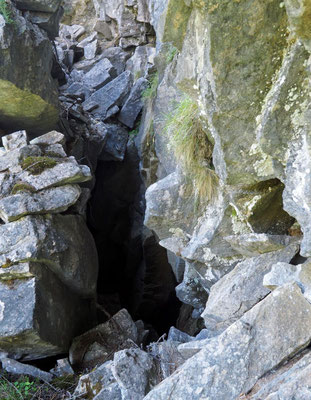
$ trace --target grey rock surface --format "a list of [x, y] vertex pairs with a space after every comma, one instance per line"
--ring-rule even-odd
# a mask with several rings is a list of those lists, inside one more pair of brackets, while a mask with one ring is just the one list
[[125, 154], [127, 146], [128, 140], [128, 130], [120, 125], [114, 124], [105, 124], [105, 127], [107, 134], [106, 140], [100, 155], [99, 156], [99, 161], [123, 161]]
[[127, 127], [132, 128], [134, 127], [137, 118], [142, 109], [143, 105], [142, 95], [144, 90], [148, 87], [148, 81], [144, 78], [139, 78], [134, 85], [132, 89], [128, 98], [122, 108], [118, 117], [119, 121], [126, 125]]
[[8, 353], [9, 358], [24, 360], [31, 360], [59, 354], [68, 351], [71, 342], [74, 337], [89, 326], [94, 316], [92, 302], [80, 298], [68, 289], [45, 265], [37, 264], [36, 269], [37, 277], [25, 279], [5, 280], [0, 280], [0, 321], [0, 348]]
[[93, 114], [99, 117], [103, 120], [105, 120], [108, 114], [108, 110], [112, 107], [116, 105], [122, 105], [124, 101], [128, 95], [131, 88], [132, 82], [132, 74], [128, 71], [126, 71], [120, 75], [102, 88], [98, 90], [88, 99], [83, 103], [83, 107], [86, 109], [91, 102], [98, 104], [98, 108], [92, 111]]
[[298, 245], [292, 245], [281, 250], [270, 252], [253, 258], [249, 258], [237, 264], [235, 268], [218, 281], [212, 288], [204, 311], [202, 315], [210, 336], [218, 335], [269, 294], [270, 290], [263, 284], [263, 280], [266, 274], [270, 272], [276, 262], [290, 262], [299, 249]]
[[137, 327], [128, 313], [124, 308], [116, 314], [107, 322], [99, 325], [91, 330], [76, 338], [74, 340], [71, 347], [69, 356], [70, 362], [73, 366], [84, 366], [91, 367], [112, 359], [114, 353], [119, 349], [131, 347], [129, 344], [130, 340], [134, 345], [137, 340]]
[[7, 358], [1, 358], [0, 361], [4, 370], [15, 375], [27, 375], [45, 382], [49, 382], [53, 379], [53, 375], [50, 373], [41, 370], [31, 365], [23, 364], [15, 360]]
[[46, 0], [15, 0], [17, 7], [23, 10], [35, 11], [48, 12], [52, 13], [56, 11], [59, 6], [60, 6], [61, 0], [50, 0], [52, 1]]
[[309, 328], [311, 323], [311, 309], [309, 304], [304, 298], [299, 288], [295, 284], [285, 286], [275, 291], [254, 307], [219, 336], [208, 340], [202, 350], [188, 360], [176, 372], [153, 389], [144, 399], [148, 400], [155, 399], [160, 400], [169, 398], [173, 400], [188, 397], [194, 400], [198, 400], [204, 398], [228, 400], [232, 400], [249, 391], [260, 377], [303, 348], [307, 346], [310, 340]]
[[72, 205], [76, 203], [80, 196], [81, 190], [79, 186], [75, 185], [63, 185], [65, 186], [42, 190], [36, 193], [32, 193], [22, 190], [20, 193], [8, 196], [0, 199], [0, 217], [5, 223], [14, 221], [26, 215], [56, 213], [60, 213], [67, 210]]
[[27, 216], [11, 223], [0, 226], [0, 263], [2, 267], [7, 267], [9, 272], [13, 265], [22, 262], [32, 261], [44, 263], [58, 276], [60, 280], [72, 290], [84, 296], [94, 297], [96, 287], [97, 271], [98, 267], [97, 256], [94, 241], [81, 216], [65, 215], [53, 215], [49, 216]]
[[104, 58], [97, 63], [84, 75], [83, 80], [83, 84], [87, 86], [92, 89], [98, 90], [99, 89], [116, 77], [116, 73], [114, 68], [110, 61], [106, 58]]

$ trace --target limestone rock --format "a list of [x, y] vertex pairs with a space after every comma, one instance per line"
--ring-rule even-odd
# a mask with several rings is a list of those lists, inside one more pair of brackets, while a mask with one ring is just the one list
[[25, 360], [30, 360], [59, 354], [68, 351], [72, 338], [88, 327], [93, 317], [92, 303], [87, 300], [82, 300], [74, 293], [70, 292], [50, 270], [46, 266], [37, 264], [37, 277], [18, 280], [0, 280], [0, 321], [0, 348], [8, 353], [9, 358]]
[[263, 283], [264, 286], [271, 290], [273, 290], [284, 285], [288, 283], [296, 283], [302, 290], [304, 296], [311, 304], [311, 264], [309, 259], [305, 263], [296, 265], [292, 265], [285, 262], [279, 262], [273, 265], [271, 271], [264, 276]]
[[115, 378], [121, 389], [122, 399], [135, 400], [142, 400], [148, 392], [158, 381], [157, 373], [154, 361], [151, 355], [150, 355], [138, 348], [133, 348], [120, 351], [114, 354], [112, 371]]
[[132, 74], [128, 71], [126, 71], [120, 75], [102, 88], [96, 91], [90, 98], [86, 100], [83, 104], [84, 110], [88, 107], [90, 103], [98, 103], [98, 108], [91, 112], [105, 121], [110, 108], [116, 105], [122, 105], [124, 101], [129, 93], [132, 83]]
[[299, 288], [295, 284], [285, 286], [275, 291], [254, 307], [219, 336], [208, 340], [204, 348], [186, 362], [170, 377], [165, 380], [151, 391], [144, 399], [148, 400], [155, 399], [160, 400], [169, 398], [173, 400], [188, 397], [194, 400], [198, 400], [207, 397], [211, 399], [231, 400], [249, 391], [260, 377], [310, 343], [311, 306], [304, 298]]
[[107, 58], [103, 58], [102, 60], [97, 63], [84, 75], [83, 80], [83, 84], [89, 87], [89, 88], [97, 90], [104, 86], [116, 76], [114, 68], [111, 63]]
[[244, 261], [238, 263], [236, 267], [217, 282], [212, 288], [204, 311], [202, 315], [209, 333], [210, 337], [221, 333], [229, 326], [237, 320], [246, 312], [267, 296], [270, 292], [263, 283], [263, 278], [271, 269], [276, 262], [290, 262], [298, 250], [298, 245], [291, 245], [284, 249], [268, 253], [252, 258], [248, 258]]
[[99, 161], [123, 161], [125, 155], [128, 139], [128, 132], [125, 128], [120, 125], [114, 124], [105, 124], [105, 127], [107, 134], [106, 140], [100, 155], [99, 156]]
[[7, 358], [2, 358], [0, 359], [2, 366], [2, 368], [8, 372], [13, 374], [16, 375], [27, 375], [38, 379], [42, 381], [49, 382], [53, 379], [53, 375], [47, 372], [43, 371], [40, 370], [40, 369], [30, 365], [24, 364], [21, 363], [15, 360]]
[[[42, 133], [54, 128], [58, 120], [58, 96], [56, 83], [51, 76], [53, 57], [52, 45], [45, 32], [41, 30], [37, 25], [30, 22], [13, 9], [14, 24], [2, 24], [3, 18], [0, 14], [0, 57], [2, 61], [0, 68], [0, 122], [3, 128], [12, 130], [25, 129]], [[50, 2], [30, 1], [29, 3], [46, 8], [54, 8], [58, 6], [59, 0]]]
[[74, 393], [75, 396], [83, 396], [87, 395], [90, 399], [103, 400], [122, 400], [120, 386], [116, 382], [115, 378], [112, 372], [113, 361], [108, 361], [98, 367], [88, 374], [82, 375], [80, 378], [77, 386]]
[[60, 6], [61, 0], [50, 0], [52, 1], [46, 0], [15, 0], [17, 7], [23, 10], [39, 11], [44, 12], [48, 12], [52, 13], [56, 11], [59, 6]]
[[27, 191], [27, 187], [19, 193], [0, 199], [0, 217], [5, 223], [14, 221], [26, 215], [38, 214], [59, 213], [67, 210], [72, 205], [76, 203], [81, 193], [79, 186], [75, 185], [66, 185], [56, 188], [46, 189], [36, 193], [31, 193]]
[[108, 321], [96, 327], [80, 336], [75, 338], [70, 349], [70, 353], [69, 358], [72, 365], [78, 367], [86, 366], [91, 367], [96, 365], [100, 362], [102, 363], [112, 358], [114, 352], [123, 348], [129, 348], [131, 340], [133, 344], [137, 341], [137, 328], [127, 311], [123, 309], [116, 314]]
[[2, 137], [2, 142], [5, 150], [8, 151], [26, 146], [28, 144], [28, 140], [27, 136], [26, 131], [18, 131], [6, 136]]
[[7, 272], [10, 273], [10, 268], [14, 268], [14, 264], [21, 262], [33, 261], [44, 263], [58, 276], [60, 280], [72, 290], [86, 297], [93, 297], [95, 293], [97, 274], [97, 256], [94, 241], [82, 218], [78, 216], [68, 215], [54, 215], [52, 216], [27, 216], [16, 221], [0, 226], [0, 260], [1, 268], [7, 268]]
[[134, 85], [127, 100], [123, 106], [118, 117], [119, 121], [120, 121], [124, 124], [130, 128], [133, 128], [136, 120], [143, 106], [142, 97], [143, 92], [148, 86], [148, 81], [143, 78], [139, 78]]

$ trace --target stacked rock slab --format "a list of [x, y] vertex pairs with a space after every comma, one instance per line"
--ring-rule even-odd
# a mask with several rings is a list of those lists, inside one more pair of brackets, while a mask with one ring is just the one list
[[[78, 201], [81, 191], [78, 183], [91, 180], [90, 168], [78, 164], [73, 157], [67, 157], [63, 148], [64, 136], [56, 131], [50, 132], [28, 143], [26, 131], [19, 131], [2, 138], [5, 148], [1, 148], [0, 163], [0, 216], [3, 222], [0, 226], [0, 349], [11, 357], [25, 360], [39, 358], [68, 351], [72, 338], [92, 326], [93, 308], [95, 295], [97, 274], [97, 256], [95, 246], [82, 216], [78, 215], [71, 215], [68, 209]], [[67, 210], [66, 215], [60, 214]]]

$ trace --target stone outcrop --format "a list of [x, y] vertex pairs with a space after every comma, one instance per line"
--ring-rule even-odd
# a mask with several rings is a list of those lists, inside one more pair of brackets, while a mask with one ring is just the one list
[[[52, 44], [49, 38], [55, 37], [58, 32], [58, 25], [61, 14], [59, 10], [60, 2], [17, 1], [16, 5], [21, 11], [15, 8], [13, 2], [6, 6], [8, 15], [6, 18], [0, 14], [0, 56], [1, 60], [0, 73], [0, 120], [1, 130], [8, 132], [20, 129], [26, 129], [37, 134], [46, 132], [56, 127], [59, 116], [59, 111], [57, 83], [52, 75], [52, 71], [54, 56]], [[30, 11], [27, 15], [23, 11]]]
[[79, 165], [73, 157], [67, 157], [60, 143], [64, 143], [64, 135], [54, 131], [35, 139], [32, 144], [28, 143], [26, 132], [21, 131], [2, 138], [5, 148], [1, 148], [1, 181], [0, 196], [2, 221], [0, 238], [0, 280], [1, 303], [0, 347], [12, 358], [33, 359], [68, 351], [72, 338], [94, 323], [94, 307], [97, 273], [97, 255], [93, 240], [82, 217], [78, 215], [60, 215], [78, 201], [81, 191], [77, 183], [92, 179], [88, 167]]

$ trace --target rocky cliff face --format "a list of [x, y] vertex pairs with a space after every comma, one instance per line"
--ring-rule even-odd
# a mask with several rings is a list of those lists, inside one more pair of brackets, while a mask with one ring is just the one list
[[[7, 134], [25, 127], [33, 137], [57, 125], [63, 135], [54, 131], [29, 141], [23, 131], [4, 137], [0, 166], [0, 216], [2, 220], [0, 243], [0, 317], [0, 350], [17, 359], [33, 359], [68, 351], [70, 342], [75, 335], [68, 357], [75, 371], [93, 370], [81, 378], [74, 395], [98, 399], [209, 399], [213, 400], [260, 399], [310, 399], [311, 286], [310, 281], [311, 230], [310, 153], [310, 97], [311, 7], [306, 0], [123, 0], [63, 1], [64, 18], [58, 35], [58, 23], [63, 12], [59, 1], [15, 1], [9, 13], [16, 25], [0, 14], [0, 54], [4, 62], [0, 64], [0, 129]], [[12, 293], [27, 307], [22, 324], [15, 327], [13, 321], [19, 312], [12, 307]], [[153, 339], [173, 324], [166, 340], [150, 343]], [[97, 322], [93, 311], [96, 302], [100, 324], [87, 332]], [[99, 267], [96, 296], [97, 265], [93, 237], [97, 248]], [[61, 306], [63, 326], [56, 315]], [[79, 319], [72, 310], [80, 308]], [[61, 329], [63, 338], [56, 338]]]

